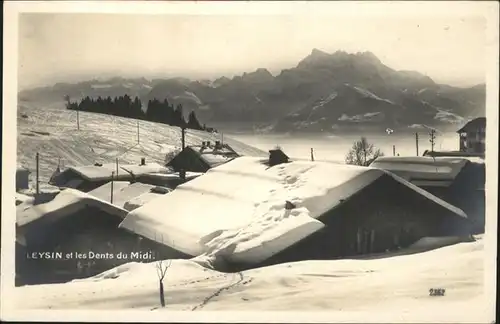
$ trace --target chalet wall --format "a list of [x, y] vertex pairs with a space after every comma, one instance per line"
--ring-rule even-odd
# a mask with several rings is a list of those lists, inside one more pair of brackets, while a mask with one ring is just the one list
[[176, 172], [182, 169], [186, 171], [195, 172], [206, 172], [211, 168], [207, 164], [202, 161], [198, 155], [190, 149], [186, 149], [181, 152], [167, 164], [172, 167]]
[[281, 252], [264, 262], [260, 266], [286, 262], [315, 259], [334, 259], [363, 254], [384, 252], [406, 247], [425, 236], [436, 236], [455, 235], [468, 233], [469, 229], [467, 221], [453, 215], [445, 209], [438, 206], [419, 194], [409, 189], [405, 186], [391, 179], [387, 176], [383, 176], [339, 206], [319, 218], [327, 226], [320, 231]]
[[485, 193], [484, 189], [485, 183], [485, 165], [481, 163], [468, 163], [456, 178], [450, 187], [421, 187], [424, 189], [441, 198], [451, 204], [463, 210], [467, 215], [471, 222], [471, 231], [475, 234], [484, 233], [485, 219]]
[[[186, 258], [189, 257], [168, 247], [138, 236], [125, 230], [117, 228], [121, 219], [105, 213], [98, 209], [89, 208], [63, 220], [51, 224], [46, 223], [30, 230], [26, 237], [28, 247], [24, 250], [18, 248], [17, 270], [18, 284], [28, 284], [58, 282], [63, 282], [74, 279], [92, 276], [122, 264], [130, 262], [151, 262], [155, 259], [178, 258]], [[68, 253], [73, 253], [72, 259], [35, 259], [30, 256], [33, 252], [61, 252], [64, 258]], [[89, 252], [100, 255], [114, 256], [112, 258], [88, 258]], [[141, 255], [149, 257], [144, 259], [132, 257], [132, 252], [137, 252]], [[77, 258], [77, 254], [82, 256], [87, 254], [87, 258]], [[120, 252], [125, 258], [116, 259]], [[47, 235], [36, 235], [42, 231]]]

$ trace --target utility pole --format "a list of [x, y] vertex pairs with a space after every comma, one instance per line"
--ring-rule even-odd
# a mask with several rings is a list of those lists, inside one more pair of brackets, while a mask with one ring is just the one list
[[416, 155], [419, 156], [419, 137], [418, 132], [415, 133], [416, 149]]
[[140, 143], [139, 130], [139, 121], [137, 121], [137, 143]]
[[393, 147], [393, 156], [396, 156], [396, 148], [394, 144]]
[[119, 170], [118, 158], [116, 158], [116, 176], [118, 176], [118, 168]]
[[38, 196], [40, 192], [39, 189], [39, 154], [37, 151], [36, 156], [36, 193]]
[[429, 140], [431, 144], [431, 152], [434, 152], [435, 140], [436, 139], [435, 130], [433, 129], [431, 129], [429, 135], [430, 135], [430, 139]]
[[181, 149], [184, 150], [185, 146], [185, 128], [183, 125], [181, 128]]

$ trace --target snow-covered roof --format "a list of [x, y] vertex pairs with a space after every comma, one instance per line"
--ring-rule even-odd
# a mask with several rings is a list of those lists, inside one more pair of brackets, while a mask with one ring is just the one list
[[485, 158], [484, 153], [463, 152], [461, 151], [431, 151], [428, 150], [424, 151], [423, 156], [446, 157], [456, 157], [469, 159], [471, 161], [477, 163], [484, 163]]
[[140, 207], [144, 205], [152, 200], [157, 198], [163, 196], [164, 194], [156, 192], [148, 192], [140, 195], [131, 199], [124, 204], [124, 209], [131, 211]]
[[16, 172], [27, 173], [32, 173], [29, 171], [30, 170], [22, 166], [18, 165], [16, 169]]
[[68, 188], [63, 190], [55, 196], [55, 198], [49, 202], [35, 205], [30, 205], [22, 204], [17, 207], [16, 211], [17, 225], [21, 227], [41, 218], [49, 218], [52, 220], [67, 217], [87, 207], [96, 207], [110, 214], [121, 218], [125, 218], [127, 211], [107, 202], [77, 190]]
[[[149, 192], [156, 186], [138, 182], [132, 183], [132, 184], [126, 181], [113, 181], [113, 200], [112, 204], [124, 209], [125, 204], [130, 200], [145, 193]], [[87, 193], [90, 195], [100, 199], [111, 203], [111, 181]]]
[[115, 179], [121, 180], [131, 179], [130, 171], [135, 175], [139, 175], [147, 173], [169, 172], [169, 169], [157, 163], [148, 163], [144, 165], [119, 165], [118, 174], [117, 173], [116, 163], [107, 163], [109, 164], [80, 166], [76, 167], [70, 167], [62, 173], [70, 170], [76, 173], [84, 179], [88, 181], [95, 181], [110, 180], [113, 171]]
[[[161, 180], [170, 180], [179, 179], [180, 176], [178, 172], [174, 172], [176, 173], [147, 173], [143, 174], [139, 177], [138, 178], [144, 177]], [[187, 180], [188, 179], [193, 179], [199, 176], [204, 174], [205, 173], [197, 172], [186, 172], [185, 176]]]
[[200, 156], [206, 163], [213, 167], [227, 162], [236, 157], [234, 156], [230, 156], [221, 154], [211, 153], [201, 153]]
[[486, 117], [478, 117], [467, 122], [463, 127], [458, 130], [457, 129], [457, 133], [466, 132], [476, 130], [482, 127], [483, 129], [486, 125]]
[[394, 173], [408, 181], [419, 180], [425, 180], [446, 181], [451, 183], [466, 165], [468, 163], [468, 159], [452, 157], [424, 157], [417, 156], [413, 157], [380, 157], [370, 164], [371, 167], [383, 169]]
[[[383, 175], [388, 175], [404, 185], [445, 208], [461, 216], [466, 217], [462, 211], [389, 172], [380, 169], [323, 162], [298, 161], [277, 165], [270, 168], [258, 158], [248, 157], [241, 157], [210, 170], [204, 175], [180, 186], [170, 194], [160, 197], [129, 213], [120, 226], [138, 234], [172, 247], [186, 254], [195, 255], [217, 251], [231, 250], [234, 258], [250, 259], [257, 262], [301, 240], [324, 226], [317, 218], [338, 205]], [[284, 208], [287, 200], [297, 207], [289, 211]]]

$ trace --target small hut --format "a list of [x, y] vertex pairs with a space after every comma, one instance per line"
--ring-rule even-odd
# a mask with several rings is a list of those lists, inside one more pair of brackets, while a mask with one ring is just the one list
[[30, 171], [27, 169], [21, 166], [17, 166], [16, 173], [16, 191], [25, 189], [29, 189], [29, 179]]
[[284, 163], [288, 163], [289, 161], [289, 157], [283, 152], [281, 148], [277, 147], [269, 151], [269, 166], [273, 166]]

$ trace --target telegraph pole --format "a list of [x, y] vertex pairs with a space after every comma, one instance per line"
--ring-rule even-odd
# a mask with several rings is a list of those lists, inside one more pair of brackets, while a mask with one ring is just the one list
[[432, 129], [430, 131], [430, 138], [429, 140], [431, 144], [431, 152], [434, 152], [435, 140], [436, 138], [435, 131], [436, 130]]
[[415, 133], [416, 149], [416, 155], [419, 156], [419, 137], [418, 132]]
[[137, 143], [140, 143], [139, 130], [139, 121], [137, 121]]
[[113, 187], [114, 183], [114, 170], [111, 174], [111, 186], [110, 201], [111, 205], [113, 202], [113, 189], [114, 185]]
[[38, 195], [40, 193], [39, 188], [39, 154], [37, 151], [36, 156], [36, 194]]
[[396, 148], [394, 144], [393, 147], [393, 156], [396, 156]]

